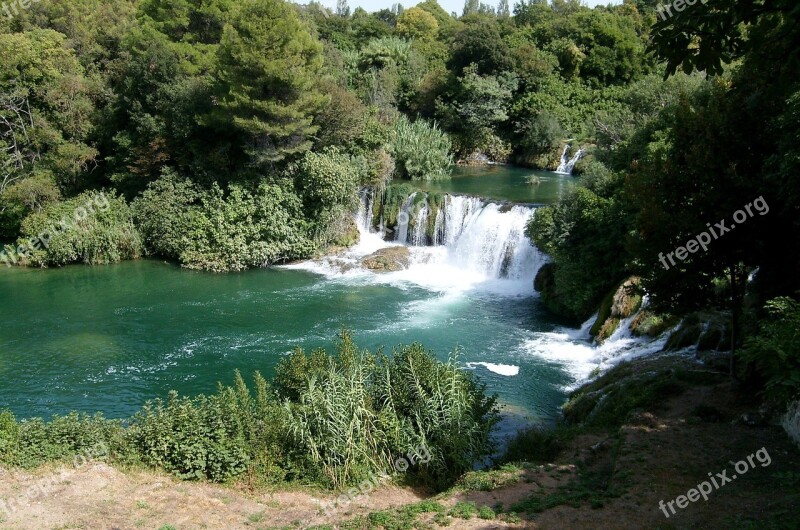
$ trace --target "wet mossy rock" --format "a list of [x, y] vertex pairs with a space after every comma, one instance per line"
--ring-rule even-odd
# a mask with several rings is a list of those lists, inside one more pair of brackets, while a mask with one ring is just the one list
[[602, 342], [610, 337], [617, 329], [621, 321], [632, 316], [641, 308], [642, 300], [641, 278], [633, 276], [623, 282], [603, 299], [598, 312], [598, 317], [593, 326], [590, 333], [598, 342]]
[[639, 312], [635, 317], [631, 323], [630, 328], [634, 336], [656, 338], [679, 323], [679, 319], [673, 315], [665, 314], [658, 314], [652, 311], [646, 309]]
[[394, 272], [407, 269], [410, 263], [410, 252], [408, 248], [403, 246], [396, 246], [382, 249], [362, 259], [362, 265], [366, 268], [378, 272]]
[[665, 346], [665, 350], [678, 350], [696, 346], [698, 351], [727, 351], [730, 347], [730, 338], [729, 315], [722, 312], [715, 313], [707, 312], [689, 314], [684, 319], [680, 325], [670, 336]]

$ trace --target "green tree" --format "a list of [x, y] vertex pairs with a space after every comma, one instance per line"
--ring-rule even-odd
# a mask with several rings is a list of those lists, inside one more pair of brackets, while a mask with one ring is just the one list
[[91, 118], [94, 110], [92, 88], [72, 50], [66, 47], [64, 36], [52, 30], [37, 29], [24, 33], [0, 34], [0, 46], [5, 51], [0, 58], [0, 214], [7, 218], [0, 239], [10, 239], [15, 236], [22, 216], [43, 204], [38, 199], [25, 201], [23, 188], [10, 189], [31, 177], [36, 177], [35, 181], [26, 186], [27, 190], [37, 189], [34, 195], [51, 198], [58, 195], [56, 184], [65, 191], [74, 191], [84, 184], [82, 180], [96, 163], [98, 151], [88, 143], [93, 127]]
[[453, 44], [452, 55], [449, 65], [455, 75], [461, 75], [466, 67], [474, 63], [478, 65], [478, 73], [485, 75], [494, 75], [501, 72], [513, 70], [513, 61], [509, 47], [500, 34], [498, 23], [496, 19], [482, 16], [470, 19], [468, 24], [456, 36]]
[[434, 16], [427, 11], [417, 7], [412, 7], [399, 16], [397, 22], [396, 31], [400, 36], [412, 39], [430, 40], [434, 40], [438, 33], [438, 23]]
[[256, 169], [308, 150], [311, 145], [311, 137], [317, 129], [311, 121], [325, 99], [316, 86], [321, 66], [321, 47], [298, 17], [295, 8], [283, 0], [244, 0], [235, 10], [224, 29], [220, 46], [218, 78], [220, 98], [215, 118], [226, 123], [240, 134], [249, 163]]

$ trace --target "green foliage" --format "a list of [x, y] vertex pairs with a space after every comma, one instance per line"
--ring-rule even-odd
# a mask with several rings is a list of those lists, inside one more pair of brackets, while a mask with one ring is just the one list
[[471, 20], [455, 37], [451, 59], [448, 65], [456, 75], [461, 75], [469, 65], [476, 64], [478, 73], [482, 75], [494, 75], [507, 71], [513, 70], [513, 61], [508, 44], [503, 40], [495, 19], [484, 17], [478, 17]]
[[301, 190], [306, 208], [313, 213], [314, 218], [327, 208], [344, 207], [349, 210], [355, 205], [358, 180], [358, 175], [353, 166], [349, 157], [336, 148], [328, 148], [319, 153], [306, 153], [300, 161], [297, 176], [297, 186]]
[[452, 165], [451, 144], [449, 137], [435, 125], [430, 125], [423, 120], [411, 121], [401, 115], [395, 122], [389, 142], [389, 151], [397, 161], [396, 169], [399, 176], [415, 180], [435, 180], [449, 177]]
[[179, 178], [173, 173], [167, 171], [161, 178], [150, 185], [132, 205], [134, 220], [141, 233], [147, 252], [177, 259], [188, 245], [187, 236], [193, 225], [195, 207], [198, 203], [202, 193], [190, 180]]
[[245, 0], [236, 4], [229, 22], [223, 30], [219, 50], [219, 67], [217, 73], [220, 95], [219, 109], [214, 118], [243, 136], [244, 149], [252, 166], [259, 167], [308, 150], [311, 145], [310, 137], [316, 130], [312, 123], [313, 115], [324, 101], [324, 96], [317, 90], [316, 79], [321, 67], [321, 46], [299, 19], [293, 6], [283, 0]]
[[531, 427], [517, 433], [509, 442], [503, 459], [507, 462], [526, 462], [538, 464], [552, 463], [562, 453], [571, 439], [574, 435], [574, 431], [564, 427], [558, 427], [554, 429], [546, 429], [535, 427]]
[[300, 198], [287, 186], [263, 183], [253, 193], [239, 186], [231, 186], [227, 195], [216, 185], [202, 196], [192, 221], [191, 231], [187, 234], [188, 244], [178, 257], [185, 267], [216, 271], [241, 270], [252, 267], [261, 267], [288, 260], [308, 257], [313, 250], [313, 245], [309, 239], [307, 225], [302, 215]]
[[129, 434], [132, 445], [145, 463], [162, 468], [184, 479], [206, 479], [221, 482], [235, 478], [251, 466], [254, 459], [260, 472], [269, 472], [277, 459], [278, 445], [277, 434], [280, 423], [277, 404], [271, 396], [263, 379], [256, 374], [257, 394], [253, 397], [238, 372], [235, 387], [221, 387], [217, 394], [209, 397], [201, 396], [194, 398], [179, 397], [172, 391], [167, 402], [159, 400], [146, 404], [132, 419]]
[[413, 462], [410, 471], [430, 485], [444, 487], [469, 468], [475, 460], [490, 453], [489, 430], [496, 420], [495, 400], [485, 396], [484, 389], [469, 374], [458, 369], [454, 360], [446, 364], [438, 362], [420, 345], [405, 346], [394, 350], [391, 358], [359, 350], [347, 332], [343, 332], [336, 357], [325, 357], [318, 351], [309, 359], [300, 351], [283, 362], [278, 371], [278, 391], [286, 396], [299, 395], [299, 400], [286, 404], [288, 427], [295, 443], [294, 451], [306, 459], [306, 473], [338, 486], [358, 481], [369, 474], [392, 471], [398, 457], [417, 452], [414, 461], [424, 458], [423, 448], [431, 454], [428, 462]]
[[51, 176], [47, 174], [35, 174], [27, 178], [25, 178], [7, 186], [0, 194], [0, 234], [4, 234], [4, 237], [12, 237], [18, 233], [23, 220], [30, 212], [39, 212], [43, 207], [58, 201], [61, 197], [61, 193]]
[[486, 506], [482, 506], [478, 512], [478, 518], [485, 520], [495, 520], [496, 514], [490, 507]]
[[91, 460], [107, 460], [114, 456], [121, 458], [124, 447], [124, 429], [120, 421], [104, 419], [101, 415], [90, 416], [85, 414], [71, 413], [65, 416], [54, 416], [49, 423], [37, 418], [18, 421], [10, 411], [0, 411], [0, 464], [28, 468], [34, 468], [48, 462], [57, 461], [77, 466]]
[[564, 132], [557, 118], [552, 114], [547, 111], [542, 111], [520, 126], [520, 132], [523, 138], [519, 144], [520, 155], [526, 159], [536, 158], [548, 155], [560, 144], [564, 137]]
[[419, 7], [412, 7], [401, 14], [397, 20], [396, 30], [397, 34], [403, 37], [411, 39], [432, 40], [436, 38], [439, 29], [439, 25], [435, 17], [427, 11]]
[[2, 221], [0, 239], [9, 240], [16, 237], [21, 219], [30, 212], [40, 209], [43, 204], [39, 199], [52, 202], [58, 195], [57, 183], [66, 190], [75, 191], [79, 175], [95, 163], [98, 151], [88, 143], [93, 127], [90, 117], [94, 109], [92, 99], [94, 91], [74, 53], [67, 46], [63, 35], [53, 30], [35, 29], [24, 33], [0, 34], [0, 48], [4, 49], [0, 62], [0, 214]]
[[495, 76], [482, 76], [478, 74], [478, 68], [475, 63], [464, 69], [463, 76], [459, 77], [451, 103], [440, 106], [439, 113], [446, 127], [458, 133], [462, 144], [462, 150], [466, 155], [475, 149], [486, 151], [491, 138], [494, 136], [496, 129], [508, 119], [508, 105], [517, 87], [517, 78], [512, 74], [505, 72]]
[[216, 184], [208, 191], [200, 190], [187, 181], [176, 180], [173, 176], [167, 175], [150, 186], [133, 205], [135, 216], [150, 251], [180, 261], [185, 267], [220, 272], [266, 266], [273, 263], [307, 257], [313, 252], [314, 246], [309, 236], [309, 226], [304, 216], [302, 203], [290, 182], [280, 180], [275, 184], [262, 183], [253, 191], [232, 184], [227, 194]]
[[475, 502], [463, 502], [459, 501], [449, 512], [448, 515], [462, 519], [466, 520], [470, 519], [476, 515], [478, 511]]
[[766, 382], [764, 393], [770, 399], [778, 403], [784, 404], [800, 397], [800, 302], [788, 297], [780, 297], [767, 302], [765, 307], [766, 315], [761, 322], [759, 332], [747, 340], [741, 354], [743, 361], [752, 364]]
[[555, 260], [552, 283], [543, 294], [545, 303], [554, 310], [576, 320], [584, 319], [593, 313], [601, 299], [609, 290], [625, 277], [628, 266], [624, 244], [630, 218], [626, 216], [624, 203], [620, 200], [619, 193], [622, 182], [619, 176], [602, 172], [598, 169], [596, 174], [585, 177], [589, 187], [578, 186], [555, 206], [536, 209], [536, 213], [529, 223], [528, 232], [533, 242]]
[[41, 211], [30, 215], [23, 221], [18, 245], [30, 249], [25, 254], [24, 262], [34, 266], [61, 266], [76, 262], [90, 264], [106, 264], [140, 257], [143, 251], [141, 237], [133, 223], [131, 211], [124, 198], [105, 192], [86, 192], [66, 201], [50, 204]]

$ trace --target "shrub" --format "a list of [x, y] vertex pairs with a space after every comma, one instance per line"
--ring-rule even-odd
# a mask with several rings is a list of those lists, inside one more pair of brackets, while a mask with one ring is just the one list
[[389, 144], [389, 150], [396, 160], [396, 172], [400, 177], [415, 180], [431, 180], [449, 178], [452, 167], [452, 144], [446, 133], [438, 129], [436, 125], [431, 125], [422, 119], [412, 122], [402, 115], [395, 121]]
[[[338, 486], [353, 482], [369, 474], [391, 470], [396, 459], [420, 448], [426, 448], [430, 455], [429, 461], [411, 469], [412, 474], [433, 487], [445, 487], [472, 466], [473, 462], [491, 453], [490, 430], [497, 418], [494, 398], [485, 397], [485, 388], [474, 380], [472, 375], [457, 368], [455, 359], [442, 364], [419, 344], [395, 348], [391, 357], [359, 350], [348, 333], [343, 331], [336, 356], [327, 358], [319, 351], [309, 360], [300, 351], [282, 362], [278, 370], [279, 392], [298, 396], [298, 400], [286, 404], [289, 430], [296, 444], [296, 453], [309, 456], [306, 464], [308, 472]], [[312, 369], [304, 376], [302, 370], [307, 367]]]
[[73, 412], [65, 416], [54, 416], [50, 423], [38, 418], [18, 421], [10, 411], [2, 411], [0, 415], [0, 463], [27, 468], [33, 468], [46, 462], [61, 460], [79, 464], [84, 459], [105, 457], [115, 454], [121, 457], [125, 451], [124, 430], [120, 421], [104, 419], [100, 414], [92, 416]]
[[31, 265], [45, 267], [50, 265], [61, 266], [72, 263], [103, 264], [139, 258], [143, 251], [141, 237], [133, 223], [131, 211], [123, 197], [105, 192], [86, 192], [66, 201], [51, 204], [39, 212], [29, 215], [22, 223], [19, 245], [28, 247], [26, 261]]
[[134, 204], [135, 216], [151, 251], [180, 261], [185, 267], [219, 272], [240, 270], [308, 257], [313, 253], [314, 245], [309, 236], [309, 224], [305, 219], [302, 203], [290, 182], [263, 183], [254, 191], [235, 185], [230, 186], [227, 194], [216, 184], [208, 191], [199, 190], [188, 182], [166, 176], [152, 184]]
[[760, 323], [760, 331], [754, 336], [746, 340], [741, 356], [745, 361], [753, 364], [758, 372], [766, 381], [764, 392], [768, 398], [778, 403], [784, 404], [800, 397], [800, 302], [788, 297], [780, 297], [767, 302], [765, 308], [767, 315]]
[[235, 386], [221, 387], [215, 395], [209, 397], [201, 395], [195, 398], [180, 397], [172, 391], [167, 401], [157, 400], [148, 403], [133, 417], [130, 432], [131, 441], [145, 463], [160, 467], [185, 479], [206, 479], [221, 482], [237, 477], [249, 468], [266, 480], [282, 476], [276, 465], [280, 456], [278, 434], [281, 430], [280, 408], [268, 390], [266, 382], [258, 373], [255, 377], [256, 395], [252, 395], [237, 371]]
[[151, 184], [132, 204], [134, 219], [142, 235], [147, 252], [177, 259], [188, 245], [187, 235], [192, 227], [194, 211], [192, 207], [198, 203], [201, 196], [201, 190], [188, 179], [182, 179], [170, 171], [166, 171], [161, 178]]

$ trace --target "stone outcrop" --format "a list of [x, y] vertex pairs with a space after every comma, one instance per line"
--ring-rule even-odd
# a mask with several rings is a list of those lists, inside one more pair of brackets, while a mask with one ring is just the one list
[[599, 310], [597, 319], [591, 330], [591, 334], [598, 342], [602, 342], [609, 338], [619, 326], [622, 320], [631, 317], [641, 308], [642, 302], [641, 279], [637, 277], [632, 277], [625, 281], [604, 299]]
[[378, 272], [393, 272], [403, 270], [408, 268], [410, 263], [410, 249], [404, 246], [396, 246], [381, 249], [370, 255], [362, 258], [362, 265], [366, 268]]

